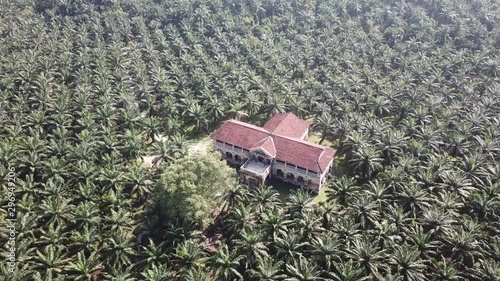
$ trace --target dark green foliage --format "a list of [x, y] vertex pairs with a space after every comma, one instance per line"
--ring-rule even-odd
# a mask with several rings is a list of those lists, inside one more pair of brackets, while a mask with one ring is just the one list
[[[11, 273], [5, 263], [0, 264], [0, 280], [474, 280], [500, 280], [500, 6], [497, 1], [365, 0], [246, 1], [232, 0], [192, 0], [170, 1], [148, 0], [13, 0], [0, 2], [0, 203], [0, 260], [7, 260], [7, 178], [10, 167], [15, 169], [17, 273]], [[308, 192], [293, 190], [286, 200], [280, 200], [273, 189], [262, 187], [252, 192], [241, 186], [222, 186], [221, 200], [204, 204], [220, 186], [210, 186], [200, 192], [177, 193], [164, 203], [186, 207], [202, 206], [195, 217], [205, 228], [188, 226], [171, 212], [162, 222], [152, 214], [154, 186], [175, 186], [164, 175], [180, 176], [184, 169], [175, 169], [194, 140], [204, 136], [230, 117], [260, 124], [276, 112], [290, 111], [312, 122], [312, 133], [324, 144], [334, 144], [338, 151], [333, 179], [328, 188], [325, 202], [316, 203]], [[141, 165], [141, 156], [153, 155], [152, 165]], [[194, 175], [192, 189], [206, 185]]]

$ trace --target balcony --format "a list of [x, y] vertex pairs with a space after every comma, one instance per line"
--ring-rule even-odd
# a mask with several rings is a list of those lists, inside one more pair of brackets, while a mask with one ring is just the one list
[[243, 164], [240, 169], [240, 173], [243, 173], [258, 177], [264, 179], [266, 179], [269, 174], [271, 169], [271, 165], [260, 162], [250, 159]]

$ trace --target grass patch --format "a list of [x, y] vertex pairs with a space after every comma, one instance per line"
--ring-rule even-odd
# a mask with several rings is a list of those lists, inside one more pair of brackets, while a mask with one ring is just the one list
[[199, 138], [191, 140], [188, 141], [188, 151], [190, 154], [198, 152], [203, 153], [207, 152], [208, 151], [212, 148], [212, 141], [210, 137], [211, 136], [206, 135]]
[[[301, 187], [294, 185], [290, 183], [284, 182], [278, 179], [271, 179], [267, 184], [268, 186], [272, 186], [274, 190], [275, 190], [279, 193], [278, 198], [283, 201], [285, 201], [290, 194], [294, 191], [301, 188]], [[326, 201], [326, 196], [324, 192], [326, 188], [324, 188], [314, 197], [313, 202], [316, 203]], [[315, 192], [311, 191], [309, 191], [313, 194], [315, 194]]]
[[325, 192], [328, 188], [328, 186], [324, 186], [320, 191], [317, 196], [313, 199], [313, 203], [317, 203], [324, 202], [327, 200], [327, 196], [326, 196]]
[[[307, 140], [313, 143], [319, 144], [319, 143], [321, 139], [321, 133], [317, 132], [311, 132]], [[326, 137], [321, 145], [329, 147], [335, 148], [339, 146], [338, 140], [334, 141], [332, 141], [327, 138]]]

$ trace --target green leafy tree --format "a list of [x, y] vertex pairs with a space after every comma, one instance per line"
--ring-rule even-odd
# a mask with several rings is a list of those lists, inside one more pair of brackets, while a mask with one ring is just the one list
[[225, 193], [229, 191], [231, 186], [235, 184], [235, 174], [233, 170], [222, 161], [217, 153], [210, 153], [204, 154], [199, 153], [179, 159], [168, 166], [162, 174], [161, 179], [154, 193], [154, 212], [164, 219], [169, 218], [174, 218], [178, 219], [180, 224], [185, 225], [192, 225], [202, 227], [206, 227], [212, 219], [211, 214], [217, 211], [222, 204], [221, 199]]

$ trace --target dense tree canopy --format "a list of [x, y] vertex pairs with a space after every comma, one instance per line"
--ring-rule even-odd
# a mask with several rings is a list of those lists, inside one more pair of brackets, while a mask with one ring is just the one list
[[[492, 0], [300, 0], [172, 0], [0, 0], [0, 241], [2, 262], [9, 257], [7, 207], [11, 190], [15, 191], [16, 220], [15, 273], [4, 263], [0, 264], [0, 280], [419, 280], [500, 280], [500, 4]], [[187, 227], [178, 217], [168, 219], [154, 214], [154, 187], [162, 186], [171, 191], [182, 190], [163, 176], [178, 170], [190, 145], [229, 118], [240, 118], [259, 125], [273, 113], [289, 111], [312, 122], [313, 136], [337, 149], [334, 176], [321, 203], [304, 190], [295, 190], [285, 199], [266, 186], [253, 191], [234, 184], [222, 195], [223, 207], [206, 229]], [[15, 188], [7, 189], [10, 170], [15, 169]], [[218, 195], [197, 189], [175, 204], [199, 194]], [[139, 163], [146, 156], [155, 156], [151, 167]], [[209, 218], [194, 212], [195, 220]], [[190, 201], [201, 209], [209, 206]]]
[[163, 172], [153, 198], [154, 202], [155, 215], [159, 215], [163, 217], [161, 221], [166, 220], [177, 220], [176, 224], [181, 225], [192, 225], [202, 227], [206, 227], [210, 222], [213, 217], [212, 212], [221, 211], [224, 201], [224, 195], [229, 192], [237, 182], [236, 174], [235, 170], [228, 166], [225, 161], [220, 160], [220, 153], [197, 153], [177, 160], [167, 167]]

